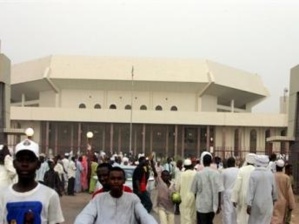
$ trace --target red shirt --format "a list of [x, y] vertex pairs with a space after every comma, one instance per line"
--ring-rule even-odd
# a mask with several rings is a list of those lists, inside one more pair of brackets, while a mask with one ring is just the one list
[[[123, 185], [123, 191], [126, 192], [132, 193], [133, 192], [131, 188], [125, 185]], [[97, 194], [105, 192], [104, 189], [105, 188], [102, 188], [98, 190], [93, 193], [92, 198], [94, 198]]]

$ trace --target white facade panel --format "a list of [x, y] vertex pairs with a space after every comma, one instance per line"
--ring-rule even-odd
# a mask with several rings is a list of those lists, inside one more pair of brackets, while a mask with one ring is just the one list
[[209, 95], [205, 95], [201, 97], [201, 111], [204, 112], [213, 112], [217, 111], [217, 97]]
[[153, 110], [155, 110], [155, 107], [159, 105], [163, 107], [163, 111], [170, 111], [172, 106], [176, 106], [178, 109], [178, 111], [187, 111], [191, 112], [192, 111], [196, 111], [196, 95], [191, 93], [181, 93], [161, 92], [153, 92]]
[[39, 97], [39, 106], [42, 107], [55, 107], [56, 105], [56, 96], [55, 92], [51, 91], [42, 91], [44, 92], [40, 92]]
[[63, 89], [65, 90], [61, 90], [61, 107], [64, 108], [79, 108], [80, 103], [81, 104], [85, 104], [87, 109], [94, 109], [95, 104], [100, 104], [103, 109], [104, 101], [104, 91], [84, 90], [75, 90]]

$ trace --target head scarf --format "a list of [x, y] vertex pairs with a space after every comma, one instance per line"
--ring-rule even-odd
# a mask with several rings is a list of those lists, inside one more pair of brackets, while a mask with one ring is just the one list
[[253, 164], [254, 166], [255, 162], [255, 158], [256, 154], [252, 153], [248, 153], [245, 158], [245, 160], [242, 166], [247, 166], [249, 164]]
[[254, 164], [255, 162], [255, 158], [256, 154], [252, 153], [250, 153], [246, 155], [246, 161], [245, 159], [246, 163]]
[[269, 163], [269, 157], [265, 155], [256, 155], [255, 160], [255, 166], [263, 167], [267, 167]]

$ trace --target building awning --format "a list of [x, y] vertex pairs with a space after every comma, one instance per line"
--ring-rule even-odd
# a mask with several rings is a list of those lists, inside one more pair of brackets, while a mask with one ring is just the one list
[[25, 130], [24, 129], [16, 128], [4, 128], [2, 129], [4, 133], [9, 134], [24, 134], [25, 136]]
[[272, 136], [270, 137], [269, 137], [265, 140], [268, 142], [288, 142], [295, 141], [295, 138], [294, 137], [286, 136]]

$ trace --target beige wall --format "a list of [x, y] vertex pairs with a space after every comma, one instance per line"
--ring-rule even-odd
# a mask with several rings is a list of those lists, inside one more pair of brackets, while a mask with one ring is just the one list
[[209, 95], [205, 95], [201, 97], [201, 111], [206, 112], [213, 112], [217, 111], [217, 97]]
[[102, 108], [103, 108], [105, 101], [104, 99], [105, 91], [87, 90], [75, 90], [63, 89], [65, 90], [61, 90], [61, 107], [64, 108], [78, 108], [80, 103], [84, 103], [88, 109], [93, 109], [95, 104], [100, 104]]
[[[126, 105], [131, 105], [131, 91], [111, 91], [89, 90], [73, 90], [65, 89], [60, 91], [61, 107], [64, 108], [78, 108], [80, 103], [84, 103], [88, 109], [93, 109], [95, 104], [100, 104], [102, 109], [109, 109], [110, 104], [115, 104], [119, 110], [124, 110]], [[197, 108], [196, 95], [191, 93], [177, 93], [163, 92], [133, 91], [133, 106], [134, 110], [139, 110], [141, 105], [146, 105], [149, 110], [155, 110], [156, 105], [161, 105], [163, 110], [169, 111], [172, 106], [176, 106], [179, 111], [190, 111], [195, 112]], [[40, 93], [40, 107], [55, 107], [55, 93], [52, 91], [45, 91]]]
[[153, 95], [153, 111], [157, 105], [161, 105], [163, 107], [163, 111], [169, 111], [172, 106], [177, 106], [179, 112], [180, 111], [187, 111], [192, 112], [196, 111], [196, 95], [191, 93], [180, 93], [160, 92], [154, 92]]
[[[225, 113], [209, 112], [191, 112], [169, 111], [147, 111], [133, 110], [133, 122], [140, 123], [172, 124], [193, 125], [203, 125], [247, 127], [262, 127], [285, 128], [286, 124], [287, 116], [283, 114], [279, 114], [275, 115], [271, 114]], [[128, 122], [130, 117], [130, 111], [126, 110], [115, 110], [101, 109], [103, 110], [87, 109], [79, 110], [76, 108], [73, 109], [69, 108], [48, 108], [26, 107], [11, 107], [11, 120], [25, 120], [38, 121], [42, 120], [63, 121], [74, 121], [105, 122], [120, 122], [118, 123]]]
[[289, 102], [288, 121], [288, 136], [290, 137], [294, 137], [295, 135], [295, 122], [296, 122], [295, 118], [296, 108], [297, 104], [296, 99], [297, 92], [299, 92], [299, 64], [291, 69], [290, 81], [289, 94]]
[[39, 106], [42, 107], [55, 107], [56, 104], [55, 103], [56, 96], [55, 92], [51, 91], [42, 91], [44, 92], [40, 92], [39, 99]]
[[288, 114], [288, 107], [289, 105], [288, 104], [289, 98], [286, 94], [286, 96], [281, 96], [279, 100], [280, 104], [280, 108], [279, 106], [280, 110], [279, 109], [280, 113], [283, 113]]
[[[215, 145], [219, 147], [222, 147], [225, 141], [225, 149], [228, 150], [234, 150], [234, 133], [236, 129], [239, 129], [240, 133], [240, 139], [241, 143], [240, 148], [242, 151], [249, 150], [250, 144], [250, 133], [252, 129], [256, 130], [257, 136], [257, 140], [256, 145], [257, 153], [265, 153], [265, 133], [268, 128], [269, 127], [216, 127], [215, 134]], [[278, 135], [280, 135], [280, 132], [284, 129], [282, 128], [270, 128], [271, 132], [271, 136]], [[279, 142], [275, 142], [272, 147], [273, 151], [279, 153], [280, 151], [280, 144]], [[223, 128], [224, 128], [224, 130], [225, 134], [223, 134]]]
[[4, 54], [0, 54], [0, 81], [5, 83], [5, 105], [6, 103], [5, 110], [5, 119], [4, 126], [7, 128], [11, 127], [10, 126], [10, 98], [11, 94], [10, 87], [11, 62], [10, 61]]

